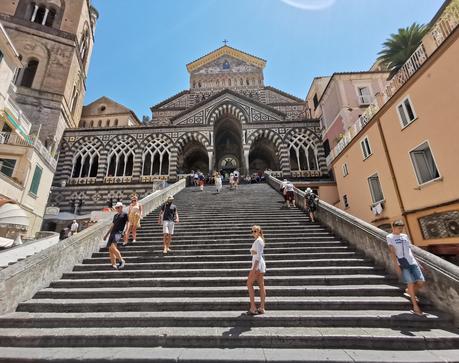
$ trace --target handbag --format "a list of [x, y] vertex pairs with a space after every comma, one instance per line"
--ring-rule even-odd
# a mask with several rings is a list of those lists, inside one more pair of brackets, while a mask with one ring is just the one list
[[399, 265], [402, 268], [409, 268], [411, 265], [408, 260], [404, 257], [400, 258], [397, 258]]

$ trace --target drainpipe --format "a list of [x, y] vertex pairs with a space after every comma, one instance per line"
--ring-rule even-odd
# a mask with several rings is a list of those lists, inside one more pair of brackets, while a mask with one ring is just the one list
[[405, 208], [401, 196], [398, 184], [396, 179], [392, 162], [389, 154], [385, 136], [384, 135], [380, 120], [380, 118], [377, 118], [377, 123], [379, 132], [381, 136], [383, 146], [385, 155], [388, 162], [392, 181], [394, 186], [397, 198], [401, 211], [402, 215], [405, 220], [405, 223], [408, 234], [410, 237], [412, 236], [409, 224], [407, 219], [405, 215]]

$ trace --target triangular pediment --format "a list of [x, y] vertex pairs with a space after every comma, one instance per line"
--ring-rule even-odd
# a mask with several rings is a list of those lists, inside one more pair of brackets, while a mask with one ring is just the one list
[[191, 73], [210, 65], [213, 67], [215, 66], [215, 61], [225, 59], [224, 57], [229, 60], [237, 60], [243, 62], [246, 66], [250, 66], [255, 67], [258, 69], [262, 69], [266, 66], [266, 61], [260, 58], [241, 51], [237, 49], [225, 45], [206, 55], [188, 64], [187, 65], [187, 70]]
[[83, 107], [82, 113], [82, 117], [86, 117], [104, 115], [129, 113], [133, 113], [133, 111], [126, 107], [120, 104], [105, 96], [104, 96]]
[[235, 107], [241, 116], [241, 121], [245, 123], [270, 122], [281, 122], [285, 120], [285, 114], [271, 107], [229, 90], [224, 90], [196, 106], [177, 115], [171, 120], [173, 125], [207, 125], [213, 122], [216, 110], [221, 106]]
[[262, 69], [258, 66], [250, 63], [246, 61], [232, 56], [227, 55], [223, 55], [218, 58], [205, 64], [191, 72], [193, 73], [191, 74], [198, 75], [229, 74], [240, 73], [253, 73], [261, 70]]

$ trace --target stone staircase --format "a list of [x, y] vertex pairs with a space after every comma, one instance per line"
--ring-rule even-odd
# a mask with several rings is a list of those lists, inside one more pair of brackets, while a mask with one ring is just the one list
[[[171, 253], [166, 256], [162, 255], [162, 228], [156, 224], [158, 210], [145, 218], [137, 242], [121, 251], [127, 263], [123, 271], [114, 271], [110, 266], [106, 248], [101, 250], [45, 289], [38, 292], [34, 298], [19, 305], [16, 313], [0, 317], [0, 362], [287, 362], [296, 361], [323, 362], [459, 362], [459, 335], [449, 318], [424, 301], [425, 317], [418, 317], [409, 313], [410, 305], [397, 281], [320, 225], [311, 223], [301, 210], [283, 208], [281, 196], [266, 184], [242, 185], [237, 192], [225, 188], [219, 195], [209, 186], [203, 193], [196, 188], [188, 188], [175, 196], [181, 223], [177, 225]], [[266, 275], [267, 297], [266, 314], [252, 317], [245, 314], [248, 308], [248, 295], [245, 283], [251, 261], [249, 250], [252, 243], [251, 224], [260, 224], [265, 231], [266, 243], [265, 254], [268, 271]]]

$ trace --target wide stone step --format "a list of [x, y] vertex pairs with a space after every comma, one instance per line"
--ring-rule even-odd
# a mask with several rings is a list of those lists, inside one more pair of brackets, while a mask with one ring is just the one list
[[[240, 254], [244, 253], [248, 255], [251, 245], [248, 245], [244, 248], [236, 248], [228, 245], [227, 248], [221, 248], [217, 249], [210, 246], [207, 247], [203, 246], [198, 247], [193, 245], [185, 247], [175, 246], [173, 241], [171, 245], [172, 250], [173, 251], [163, 257], [167, 258], [170, 256], [194, 255], [198, 253], [208, 254], [210, 253], [222, 255]], [[335, 245], [329, 246], [291, 247], [283, 245], [280, 247], [267, 247], [264, 251], [271, 253], [277, 253], [281, 254], [286, 253], [295, 253], [293, 252], [303, 253], [307, 251], [316, 252], [328, 253], [332, 254], [336, 252], [345, 252], [350, 251], [349, 246], [337, 243]], [[143, 247], [134, 245], [125, 248], [121, 248], [122, 254], [132, 252], [137, 255], [141, 253], [149, 253], [153, 256], [162, 256], [162, 244], [158, 243], [156, 245], [144, 246]], [[100, 252], [107, 252], [108, 248], [101, 248]]]
[[[274, 268], [291, 267], [327, 267], [331, 266], [342, 267], [358, 267], [362, 266], [369, 267], [373, 267], [372, 263], [363, 259], [329, 259], [327, 260], [275, 260], [269, 262], [270, 269]], [[176, 269], [202, 269], [204, 263], [200, 262], [137, 262], [130, 263], [126, 260], [125, 270], [153, 270]], [[221, 269], [244, 269], [252, 263], [250, 256], [238, 261], [225, 260], [206, 263], [206, 268], [210, 270]], [[89, 264], [79, 264], [75, 265], [73, 271], [89, 271], [112, 270], [112, 266], [105, 260], [97, 263]]]
[[[288, 232], [288, 233], [296, 231], [305, 232], [329, 232], [325, 227], [308, 225], [303, 223], [299, 224], [289, 224], [281, 223], [275, 226], [270, 224], [268, 227], [264, 227], [263, 230], [265, 235], [267, 234], [281, 232]], [[210, 225], [206, 226], [204, 225], [196, 226], [192, 224], [187, 224], [179, 223], [175, 225], [177, 230], [182, 229], [195, 233], [206, 232], [220, 233], [228, 230], [229, 227], [217, 225]], [[138, 228], [138, 232], [155, 232], [162, 229], [162, 225], [156, 224], [148, 225], [142, 224], [141, 228]], [[233, 224], [230, 225], [232, 232], [242, 233], [246, 234], [248, 230], [251, 226], [246, 223], [237, 225]], [[183, 228], [185, 224], [186, 228]]]
[[36, 329], [0, 329], [0, 345], [14, 347], [40, 346], [45, 347], [156, 347], [206, 347], [210, 348], [219, 347], [236, 348], [240, 347], [277, 348], [328, 348], [355, 349], [383, 349], [389, 347], [394, 350], [417, 349], [452, 349], [457, 348], [459, 341], [459, 335], [439, 329], [413, 329], [410, 334], [386, 328], [366, 328], [289, 327], [224, 327], [218, 328], [196, 327], [187, 329], [171, 327], [139, 328], [87, 328], [83, 330], [76, 328], [64, 328], [54, 329], [50, 328]]
[[[119, 297], [115, 299], [34, 299], [19, 304], [17, 311], [30, 312], [75, 312], [146, 311], [200, 311], [233, 310], [242, 312], [248, 310], [248, 297], [231, 297], [205, 298], [193, 297], [185, 298], [181, 297], [171, 298], [131, 298]], [[366, 297], [346, 296], [298, 297], [272, 296], [266, 308], [273, 310], [373, 310], [405, 310], [409, 311], [410, 303], [407, 298], [392, 296], [378, 296]]]
[[[330, 257], [330, 253], [291, 253], [279, 254], [265, 253], [265, 259], [268, 261], [283, 260], [287, 258], [294, 258], [300, 260], [326, 259]], [[166, 260], [171, 263], [182, 262], [195, 262], [199, 261], [204, 262], [213, 262], [222, 260], [222, 256], [217, 254], [206, 254], [200, 253], [195, 255], [185, 256], [176, 256], [168, 253]], [[142, 262], [163, 262], [166, 258], [163, 256], [153, 256], [148, 252], [142, 252], [142, 253], [130, 251], [126, 249], [127, 250], [122, 250], [124, 259], [129, 263]], [[83, 260], [83, 264], [91, 264], [106, 263], [109, 256], [109, 252], [97, 252], [90, 258]], [[333, 253], [333, 258], [337, 259], [342, 258], [346, 259], [353, 258], [358, 258], [362, 256], [355, 252], [351, 251], [349, 252], [337, 252]], [[247, 261], [251, 257], [246, 253], [240, 254], [225, 255], [225, 260], [242, 260]]]
[[[141, 278], [180, 277], [184, 278], [191, 277], [218, 277], [241, 276], [246, 276], [251, 268], [250, 263], [247, 263], [247, 268], [233, 269], [225, 269], [221, 268], [215, 269], [191, 269], [157, 270], [140, 270], [127, 264], [123, 270], [113, 270], [113, 268], [107, 270], [102, 266], [97, 266], [95, 270], [91, 270], [91, 265], [82, 265], [87, 269], [83, 271], [76, 271], [63, 274], [63, 278], [79, 278], [88, 275], [97, 276], [100, 278], [112, 278], [116, 276], [118, 278]], [[270, 276], [281, 276], [286, 277], [304, 275], [324, 275], [368, 274], [381, 270], [373, 266], [320, 266], [318, 267], [294, 267], [270, 268], [268, 272]]]
[[[202, 287], [229, 286], [245, 286], [247, 278], [245, 276], [235, 277], [189, 277], [185, 280], [183, 278], [140, 278], [130, 279], [124, 274], [114, 274], [102, 276], [99, 274], [80, 274], [75, 273], [69, 278], [63, 277], [63, 279], [52, 282], [49, 287], [58, 288], [79, 288], [128, 287], [183, 287], [185, 281], [188, 286]], [[388, 283], [395, 283], [396, 280], [388, 277], [384, 274], [360, 274], [356, 275], [326, 275], [304, 276], [291, 276], [287, 279], [282, 276], [266, 276], [265, 283], [268, 288], [268, 294], [270, 286], [278, 286], [303, 285], [307, 286], [316, 285], [356, 285], [361, 284], [370, 285]]]
[[183, 348], [143, 347], [139, 348], [133, 347], [112, 347], [105, 349], [91, 347], [53, 348], [48, 348], [4, 347], [0, 359], [0, 363], [19, 363], [29, 362], [33, 356], [33, 363], [62, 362], [78, 362], [85, 361], [93, 363], [136, 363], [159, 362], [202, 363], [227, 363], [231, 362], [260, 363], [274, 362], [279, 363], [305, 362], [324, 363], [336, 362], [345, 363], [381, 363], [381, 356], [388, 362], [405, 363], [409, 362], [426, 363], [440, 363], [456, 362], [459, 354], [459, 349], [435, 350], [398, 350], [332, 349], [304, 349], [236, 348]]
[[[222, 287], [205, 288], [199, 287], [187, 287], [176, 288], [140, 288], [136, 287], [112, 288], [49, 288], [41, 290], [34, 296], [34, 299], [74, 299], [78, 298], [82, 299], [93, 298], [117, 298], [121, 296], [129, 296], [130, 298], [177, 297], [241, 297], [248, 296], [247, 290], [246, 286]], [[269, 291], [269, 296], [356, 296], [401, 296], [402, 291], [399, 287], [385, 284], [373, 286], [365, 285], [331, 286], [270, 286]]]
[[265, 327], [356, 327], [372, 327], [400, 329], [447, 326], [453, 327], [451, 322], [433, 312], [420, 317], [403, 310], [351, 310], [347, 311], [327, 310], [271, 310], [262, 315], [258, 315], [254, 317], [238, 311], [209, 311], [204, 314], [200, 311], [122, 312], [44, 313], [14, 313], [0, 318], [0, 327], [13, 326], [20, 329], [33, 328], [56, 328], [63, 327], [67, 328], [108, 327], [184, 327], [232, 327], [236, 326]]

